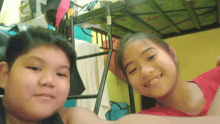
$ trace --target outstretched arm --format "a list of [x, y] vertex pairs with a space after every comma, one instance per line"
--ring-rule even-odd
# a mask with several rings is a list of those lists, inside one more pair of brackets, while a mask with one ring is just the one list
[[148, 115], [136, 114], [132, 114], [123, 117], [114, 123], [115, 124], [219, 124], [220, 120], [220, 116], [213, 116], [195, 117], [176, 117], [160, 116]]
[[100, 119], [98, 116], [88, 109], [80, 107], [70, 108], [70, 115], [68, 118], [68, 124], [197, 124], [195, 123], [202, 124], [210, 124], [208, 123], [215, 124], [219, 124], [220, 120], [220, 116], [212, 116], [194, 117], [177, 117], [159, 116], [151, 115], [137, 114], [133, 114], [127, 115], [123, 117], [116, 121], [108, 121]]
[[67, 123], [70, 124], [114, 124], [114, 121], [108, 121], [100, 119], [97, 115], [90, 110], [86, 108], [80, 107], [73, 107], [75, 108], [70, 108], [68, 113], [69, 115]]

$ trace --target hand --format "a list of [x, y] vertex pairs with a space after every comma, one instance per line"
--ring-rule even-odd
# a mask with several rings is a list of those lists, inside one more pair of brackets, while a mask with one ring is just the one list
[[220, 56], [218, 56], [216, 66], [220, 66]]

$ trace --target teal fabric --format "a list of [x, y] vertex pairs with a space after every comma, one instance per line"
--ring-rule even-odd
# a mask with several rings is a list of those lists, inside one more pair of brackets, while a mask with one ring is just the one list
[[111, 106], [111, 110], [108, 111], [105, 115], [107, 120], [115, 121], [124, 116], [131, 113], [130, 106], [128, 106], [128, 104], [123, 102], [119, 102], [119, 103], [112, 101], [110, 101]]
[[[76, 26], [74, 26], [74, 38], [80, 40], [86, 41], [90, 43], [92, 42], [91, 39], [92, 39], [91, 36], [87, 35], [88, 34], [92, 35], [91, 34], [91, 31], [87, 29], [84, 29], [84, 30], [87, 34], [84, 33], [81, 28], [82, 27]], [[54, 30], [54, 27], [50, 25], [48, 25], [48, 29], [53, 30]]]
[[[74, 26], [74, 35], [75, 39], [86, 41], [91, 43], [92, 41], [91, 40], [91, 36], [87, 35], [82, 31], [81, 27], [78, 26]], [[84, 30], [86, 33], [91, 35], [91, 31], [87, 29], [84, 29]]]
[[55, 28], [51, 25], [48, 24], [48, 29], [51, 30], [55, 30]]
[[76, 106], [75, 101], [74, 99], [70, 100], [66, 100], [65, 105], [64, 103], [63, 107], [75, 107]]
[[4, 30], [4, 32], [5, 32], [12, 36], [17, 34], [18, 33], [14, 31], [10, 31]]

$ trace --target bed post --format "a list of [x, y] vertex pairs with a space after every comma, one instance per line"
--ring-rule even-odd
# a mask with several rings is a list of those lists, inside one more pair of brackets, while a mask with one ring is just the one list
[[106, 79], [108, 71], [109, 66], [112, 53], [113, 49], [112, 51], [112, 35], [111, 20], [110, 9], [109, 4], [110, 3], [106, 2], [106, 13], [107, 17], [106, 17], [108, 29], [108, 34], [109, 44], [109, 48], [107, 60], [104, 70], [99, 88], [97, 99], [95, 104], [94, 113], [98, 115], [99, 110], [102, 97], [106, 81]]
[[136, 113], [134, 99], [133, 88], [132, 87], [129, 83], [128, 85], [129, 93], [130, 103], [131, 109], [131, 113]]
[[72, 15], [70, 16], [71, 26], [71, 44], [72, 44], [74, 49], [75, 49], [75, 45], [74, 36], [74, 15]]

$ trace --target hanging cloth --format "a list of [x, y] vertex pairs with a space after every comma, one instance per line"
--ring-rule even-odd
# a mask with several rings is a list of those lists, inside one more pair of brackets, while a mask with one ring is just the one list
[[56, 16], [56, 27], [58, 27], [60, 22], [65, 14], [68, 10], [70, 5], [70, 0], [62, 0], [59, 5]]
[[4, 25], [9, 25], [16, 24], [20, 22], [20, 14], [19, 7], [21, 4], [21, 0], [4, 0], [1, 11], [0, 22], [0, 23], [4, 23]]
[[[83, 82], [86, 89], [82, 94], [83, 95], [97, 94], [101, 81], [102, 76], [104, 69], [104, 63], [102, 59], [102, 56], [96, 56], [98, 57], [93, 57], [80, 60], [77, 61], [77, 64], [78, 70]], [[100, 48], [98, 44], [95, 44], [89, 43], [85, 41], [75, 39], [75, 46], [78, 58], [80, 56], [87, 55], [100, 52]], [[98, 115], [101, 119], [106, 119], [105, 115], [107, 111], [109, 111], [111, 108], [109, 101], [108, 91], [107, 87], [107, 83], [106, 82], [104, 89], [100, 107]], [[76, 102], [76, 106], [86, 107], [92, 111], [94, 110], [96, 99], [94, 98], [90, 99], [77, 99]]]

